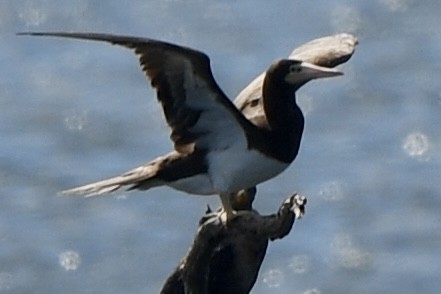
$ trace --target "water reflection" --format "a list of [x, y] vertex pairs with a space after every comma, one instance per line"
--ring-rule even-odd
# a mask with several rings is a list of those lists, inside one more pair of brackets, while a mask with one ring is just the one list
[[316, 288], [311, 288], [313, 289], [309, 289], [303, 292], [303, 294], [321, 294], [320, 290]]
[[59, 255], [59, 262], [60, 266], [64, 268], [66, 271], [77, 270], [80, 265], [81, 261], [79, 253], [75, 251], [65, 251]]
[[385, 5], [392, 11], [398, 11], [402, 12], [405, 11], [410, 8], [410, 7], [414, 2], [414, 0], [379, 0], [380, 2], [381, 3]]
[[413, 132], [408, 135], [404, 140], [402, 147], [403, 149], [409, 156], [417, 158], [421, 158], [425, 156], [429, 150], [430, 148], [430, 144], [428, 136], [423, 133], [419, 132]]
[[370, 266], [372, 263], [372, 257], [370, 253], [360, 247], [355, 245], [352, 238], [349, 234], [338, 234], [334, 239], [331, 244], [331, 250], [333, 253], [336, 260], [337, 264], [345, 268], [364, 268]]
[[284, 273], [279, 269], [271, 269], [263, 273], [263, 277], [262, 279], [263, 283], [267, 285], [267, 287], [272, 288], [276, 288], [280, 287], [283, 282], [284, 278]]
[[311, 267], [311, 259], [309, 256], [305, 255], [297, 255], [293, 257], [292, 257], [289, 263], [288, 268], [291, 269], [294, 273], [299, 274], [303, 274], [309, 272]]
[[69, 130], [76, 131], [81, 131], [83, 128], [87, 123], [87, 111], [83, 110], [73, 110], [66, 114], [64, 120], [66, 126]]
[[339, 201], [343, 199], [345, 197], [344, 186], [340, 181], [331, 181], [322, 185], [321, 189], [319, 190], [319, 194], [324, 200], [329, 201]]

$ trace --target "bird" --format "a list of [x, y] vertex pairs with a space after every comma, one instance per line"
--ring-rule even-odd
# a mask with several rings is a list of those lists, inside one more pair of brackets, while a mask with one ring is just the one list
[[171, 130], [170, 138], [174, 145], [174, 149], [168, 153], [118, 176], [63, 191], [62, 194], [78, 194], [88, 197], [113, 192], [124, 186], [129, 190], [146, 190], [160, 186], [167, 186], [190, 194], [205, 195], [219, 195], [226, 221], [232, 220], [237, 215], [230, 202], [230, 195], [245, 189], [249, 189], [278, 175], [292, 163], [298, 154], [304, 127], [304, 117], [296, 101], [296, 91], [310, 80], [338, 76], [344, 74], [338, 70], [290, 59], [278, 59], [270, 65], [266, 72], [262, 89], [263, 109], [267, 119], [253, 122], [247, 119], [226, 95], [216, 82], [212, 72], [208, 55], [195, 49], [158, 40], [138, 37], [96, 33], [52, 32], [22, 32], [17, 35], [56, 37], [100, 41], [129, 48], [138, 56], [142, 70], [155, 90], [166, 121]]

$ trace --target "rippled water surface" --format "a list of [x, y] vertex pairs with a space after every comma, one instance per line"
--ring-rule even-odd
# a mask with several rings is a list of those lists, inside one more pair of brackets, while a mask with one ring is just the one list
[[154, 94], [139, 69], [137, 61], [130, 51], [100, 43], [14, 36], [17, 31], [89, 31], [128, 34], [157, 38], [197, 48], [210, 54], [216, 79], [229, 96], [233, 97], [255, 76], [266, 68], [274, 59], [285, 56], [297, 45], [314, 38], [339, 32], [355, 33], [361, 42], [354, 57], [341, 68], [346, 74], [340, 78], [312, 82], [299, 91], [298, 100], [306, 114], [306, 128], [300, 154], [294, 164], [282, 175], [260, 186], [255, 206], [262, 213], [273, 213], [285, 197], [297, 190], [308, 197], [307, 214], [286, 238], [271, 244], [253, 293], [439, 293], [441, 266], [441, 132], [441, 35], [439, 15], [441, 4], [439, 0], [307, 1], [242, 1], [174, 0], [162, 1], [20, 0], [0, 2], [0, 293], [157, 293], [166, 277], [186, 252], [206, 203], [217, 206], [217, 197], [194, 197], [163, 188], [144, 193], [135, 192], [90, 199], [57, 196], [58, 191], [120, 173], [147, 161], [169, 150], [168, 132]]

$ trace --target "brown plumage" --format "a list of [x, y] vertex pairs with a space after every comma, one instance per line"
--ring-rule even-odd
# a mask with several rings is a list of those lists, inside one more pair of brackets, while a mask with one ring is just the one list
[[83, 194], [89, 196], [111, 192], [128, 185], [130, 189], [148, 189], [156, 186], [165, 185], [194, 194], [219, 194], [228, 217], [234, 213], [229, 202], [229, 194], [252, 187], [275, 176], [284, 170], [295, 158], [299, 149], [304, 124], [302, 112], [295, 102], [295, 91], [311, 79], [336, 76], [342, 74], [337, 71], [294, 60], [278, 60], [267, 71], [263, 86], [263, 106], [266, 117], [261, 124], [249, 121], [226, 96], [217, 84], [212, 74], [208, 56], [201, 52], [185, 47], [150, 39], [102, 34], [80, 33], [20, 33], [24, 35], [64, 37], [108, 42], [132, 49], [138, 55], [142, 69], [155, 89], [166, 120], [171, 129], [170, 137], [174, 144], [174, 151], [147, 164], [116, 177], [69, 190], [64, 191], [65, 194]]

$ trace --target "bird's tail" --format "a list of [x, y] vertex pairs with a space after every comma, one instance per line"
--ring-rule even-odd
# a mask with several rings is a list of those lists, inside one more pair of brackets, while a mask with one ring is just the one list
[[88, 197], [109, 193], [117, 190], [124, 186], [133, 186], [137, 186], [142, 182], [143, 186], [143, 190], [156, 186], [160, 185], [154, 178], [157, 172], [157, 168], [155, 164], [150, 163], [146, 165], [138, 167], [123, 174], [115, 177], [92, 183], [82, 186], [63, 191], [59, 194], [66, 195], [82, 195]]

